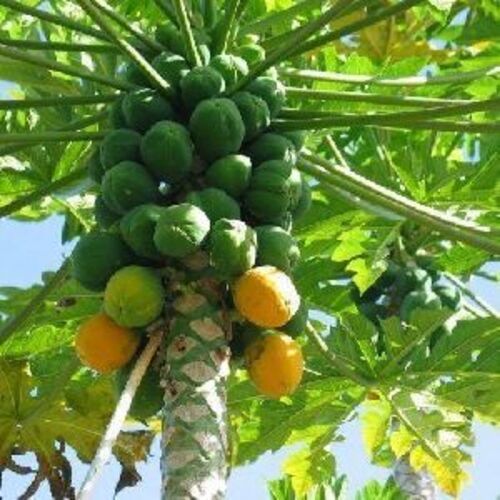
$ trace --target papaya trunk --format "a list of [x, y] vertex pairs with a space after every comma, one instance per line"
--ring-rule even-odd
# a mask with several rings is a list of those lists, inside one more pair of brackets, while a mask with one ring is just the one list
[[409, 463], [407, 458], [403, 457], [396, 463], [393, 474], [396, 483], [409, 500], [436, 500], [437, 498], [436, 489], [433, 481], [429, 474], [425, 470], [415, 471]]
[[228, 323], [224, 318], [222, 303], [217, 297], [216, 285], [208, 280], [201, 280], [179, 286], [177, 299], [173, 303], [170, 329], [165, 341], [165, 357], [166, 361], [162, 378], [166, 390], [163, 420], [161, 469], [162, 473], [162, 498], [171, 500], [184, 499], [222, 499], [225, 495], [228, 470], [228, 446], [226, 392], [226, 382], [229, 371]]

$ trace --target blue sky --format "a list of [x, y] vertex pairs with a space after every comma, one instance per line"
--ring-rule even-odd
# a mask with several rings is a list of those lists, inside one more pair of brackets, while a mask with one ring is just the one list
[[[39, 280], [43, 271], [56, 269], [70, 249], [61, 245], [61, 219], [55, 217], [39, 223], [22, 223], [0, 219], [0, 285], [27, 286]], [[500, 432], [496, 429], [479, 423], [476, 427], [476, 445], [473, 451], [472, 482], [464, 492], [462, 500], [495, 500], [500, 493], [500, 476], [493, 472], [498, 469], [498, 450], [500, 446]], [[353, 491], [372, 478], [384, 479], [389, 472], [369, 464], [364, 452], [358, 423], [354, 421], [343, 426], [345, 441], [333, 445], [338, 472], [347, 474], [352, 487], [350, 499]], [[267, 454], [254, 464], [233, 470], [229, 484], [228, 500], [254, 500], [267, 498], [266, 481], [280, 476], [280, 465], [287, 452], [282, 451], [275, 454]], [[145, 498], [156, 498], [160, 483], [159, 470], [159, 446], [156, 442], [150, 459], [139, 467], [143, 480], [138, 487], [126, 490], [117, 497], [121, 500], [135, 500], [139, 495]], [[106, 467], [97, 486], [95, 500], [107, 500], [113, 497], [112, 492], [119, 475], [119, 469], [115, 462]], [[3, 500], [15, 500], [23, 490], [25, 483], [11, 473], [5, 473], [1, 492]], [[500, 309], [500, 301], [497, 288], [483, 280], [474, 280], [473, 288], [492, 304]], [[83, 480], [87, 467], [74, 458], [74, 481], [76, 486]], [[37, 493], [36, 500], [48, 500], [50, 496], [46, 488]]]

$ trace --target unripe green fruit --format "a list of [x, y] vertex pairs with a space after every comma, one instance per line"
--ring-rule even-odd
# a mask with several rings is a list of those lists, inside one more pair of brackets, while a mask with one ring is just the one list
[[239, 204], [222, 190], [215, 188], [207, 188], [200, 191], [193, 191], [186, 197], [186, 201], [191, 204], [198, 207], [203, 210], [210, 220], [212, 224], [218, 220], [223, 218], [230, 219], [239, 219], [241, 216]]
[[169, 23], [161, 26], [158, 26], [155, 32], [155, 38], [160, 44], [164, 45], [167, 49], [176, 54], [185, 55], [185, 48], [183, 39], [182, 35], [178, 29], [174, 25]]
[[110, 277], [119, 269], [130, 264], [133, 260], [133, 255], [119, 235], [101, 232], [91, 232], [81, 237], [74, 249], [71, 257], [72, 267], [72, 275], [81, 285], [90, 290], [97, 291], [102, 291]]
[[181, 55], [173, 54], [169, 52], [163, 52], [153, 59], [152, 64], [153, 68], [172, 86], [174, 91], [178, 89], [181, 80], [184, 75], [188, 73], [189, 69], [189, 66], [187, 62]]
[[398, 274], [395, 285], [399, 293], [403, 295], [411, 291], [419, 289], [431, 290], [431, 280], [429, 274], [425, 270], [418, 268], [407, 268]]
[[266, 56], [266, 52], [263, 47], [254, 43], [250, 43], [239, 46], [236, 50], [236, 55], [244, 59], [247, 63], [250, 66], [254, 65], [265, 60]]
[[115, 129], [128, 128], [124, 114], [122, 109], [123, 97], [118, 97], [111, 105], [109, 111], [109, 118], [111, 127]]
[[186, 178], [191, 169], [193, 161], [193, 146], [187, 129], [178, 123], [170, 121], [161, 121], [152, 126], [142, 139], [141, 148], [142, 159], [150, 171], [159, 179], [171, 183], [176, 183], [181, 181]]
[[199, 208], [193, 205], [186, 203], [178, 205], [173, 205], [165, 209], [158, 220], [154, 236], [154, 242], [156, 247], [161, 254], [170, 257], [180, 258], [188, 256], [198, 250], [208, 234], [210, 230], [210, 221], [206, 214]]
[[247, 86], [246, 90], [251, 93], [263, 99], [268, 105], [272, 118], [276, 117], [282, 109], [286, 99], [286, 93], [285, 88], [279, 80], [267, 76], [263, 76], [257, 78]]
[[91, 179], [97, 183], [100, 183], [105, 171], [101, 163], [100, 157], [100, 153], [99, 149], [95, 149], [92, 153], [88, 159], [86, 163], [88, 174]]
[[206, 99], [216, 97], [224, 92], [225, 88], [225, 82], [222, 76], [213, 68], [208, 66], [194, 68], [183, 76], [180, 82], [180, 86], [182, 95], [183, 102], [188, 109], [194, 109], [198, 103]]
[[102, 193], [104, 200], [110, 209], [119, 214], [124, 214], [133, 208], [139, 205], [156, 202], [159, 197], [159, 192], [157, 184], [153, 178], [141, 164], [130, 161], [123, 161], [107, 171], [103, 178], [102, 185]]
[[231, 100], [224, 98], [215, 98], [200, 102], [191, 116], [189, 126], [195, 146], [202, 158], [209, 162], [213, 162], [217, 159], [239, 151], [245, 134], [245, 129], [243, 121], [237, 107]]
[[157, 122], [161, 120], [171, 120], [174, 115], [173, 109], [169, 102], [164, 99], [157, 91], [150, 89], [138, 89], [127, 94], [123, 100], [122, 107], [123, 113], [127, 126], [142, 133], [146, 131]]
[[420, 290], [414, 291], [406, 295], [401, 305], [400, 312], [401, 319], [406, 322], [409, 321], [414, 310], [418, 309], [435, 310], [440, 309], [442, 304], [438, 296], [434, 292], [427, 290]]
[[96, 197], [94, 205], [94, 216], [97, 224], [100, 228], [104, 229], [108, 229], [120, 219], [120, 215], [111, 210], [107, 205], [103, 199], [101, 194]]
[[306, 301], [302, 300], [298, 310], [297, 311], [287, 324], [280, 328], [280, 331], [287, 333], [290, 337], [294, 338], [305, 333], [307, 329], [307, 325], [309, 316], [309, 308]]
[[210, 235], [209, 247], [210, 263], [220, 275], [228, 278], [239, 276], [251, 268], [255, 265], [256, 257], [257, 241], [255, 231], [240, 220], [219, 219], [213, 226]]
[[284, 132], [281, 134], [293, 143], [297, 151], [299, 151], [304, 147], [306, 138], [306, 132], [302, 131], [287, 131], [289, 132]]
[[265, 161], [274, 160], [281, 160], [286, 162], [293, 166], [297, 160], [297, 153], [295, 147], [292, 142], [287, 139], [283, 136], [275, 133], [265, 133], [246, 147], [246, 152], [252, 160], [253, 164], [257, 166]]
[[211, 186], [222, 190], [232, 197], [237, 198], [242, 195], [249, 185], [252, 167], [252, 162], [247, 156], [234, 154], [221, 158], [212, 164], [207, 170], [205, 174], [205, 180]]
[[245, 128], [245, 141], [251, 140], [258, 136], [263, 131], [270, 126], [271, 120], [269, 109], [266, 102], [263, 99], [248, 92], [237, 92], [232, 97], [233, 102], [236, 104], [242, 118]]
[[257, 263], [259, 266], [266, 265], [271, 265], [289, 274], [300, 259], [300, 251], [297, 243], [293, 237], [280, 227], [267, 225], [268, 226], [259, 226], [255, 228], [257, 235], [258, 248], [257, 257]]
[[107, 315], [113, 319], [118, 325], [130, 328], [143, 327], [155, 320], [162, 313], [165, 292], [160, 278], [157, 273], [150, 268], [138, 266], [129, 266], [121, 269], [114, 274], [107, 283], [104, 296], [104, 309]]
[[141, 69], [134, 63], [130, 63], [125, 67], [124, 77], [127, 82], [134, 84], [141, 87], [147, 87], [151, 85], [148, 79]]
[[299, 199], [292, 211], [293, 220], [297, 220], [307, 213], [312, 203], [312, 198], [311, 189], [308, 183], [302, 177], [302, 182]]
[[211, 59], [209, 65], [218, 71], [224, 79], [226, 84], [226, 88], [230, 88], [241, 78], [247, 75], [249, 70], [247, 62], [240, 57], [229, 54], [220, 54]]
[[100, 160], [105, 171], [123, 161], [140, 161], [140, 149], [141, 135], [135, 131], [127, 129], [117, 129], [107, 133], [100, 145]]
[[120, 230], [124, 240], [138, 256], [150, 259], [157, 260], [161, 258], [161, 254], [157, 250], [153, 240], [157, 223], [164, 209], [165, 208], [150, 204], [138, 206], [133, 209], [124, 216], [120, 222]]

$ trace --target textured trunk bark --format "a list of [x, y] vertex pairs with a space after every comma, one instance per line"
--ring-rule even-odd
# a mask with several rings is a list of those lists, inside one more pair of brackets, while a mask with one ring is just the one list
[[170, 500], [189, 499], [211, 500], [224, 498], [226, 489], [228, 448], [226, 394], [226, 380], [229, 373], [229, 350], [228, 346], [229, 326], [224, 317], [222, 303], [218, 296], [216, 284], [204, 279], [177, 286], [178, 296], [173, 305], [171, 326], [165, 340], [165, 365], [162, 379], [166, 390], [162, 438], [162, 498]]
[[424, 470], [418, 472], [413, 469], [405, 456], [396, 462], [393, 474], [395, 481], [401, 489], [407, 496], [409, 500], [436, 500], [437, 496], [436, 489], [433, 481], [429, 474]]

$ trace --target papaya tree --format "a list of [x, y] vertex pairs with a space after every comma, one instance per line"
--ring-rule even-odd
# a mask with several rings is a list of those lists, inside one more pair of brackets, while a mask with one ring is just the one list
[[[161, 435], [161, 498], [223, 499], [230, 470], [288, 445], [301, 444], [284, 462], [285, 479], [271, 488], [277, 498], [312, 498], [328, 490], [340, 495], [331, 447], [343, 423], [359, 415], [368, 455], [378, 465], [395, 468], [388, 485], [371, 484], [363, 494], [432, 499], [436, 487], [456, 497], [466, 482], [474, 419], [499, 423], [499, 313], [469, 289], [470, 278], [499, 279], [484, 268], [500, 255], [498, 208], [500, 48], [497, 31], [500, 9], [492, 0], [156, 0], [147, 2], [103, 0], [0, 1], [0, 216], [21, 223], [63, 217], [62, 241], [73, 247], [56, 271], [43, 274], [43, 283], [24, 289], [4, 286], [0, 292], [1, 469], [31, 476], [23, 498], [30, 498], [46, 480], [54, 498], [91, 498], [98, 474], [112, 453], [123, 469], [116, 491], [140, 480], [135, 465], [146, 457], [156, 434]], [[73, 485], [68, 449], [91, 466], [83, 485]], [[33, 455], [37, 468], [23, 468], [15, 457]]]

